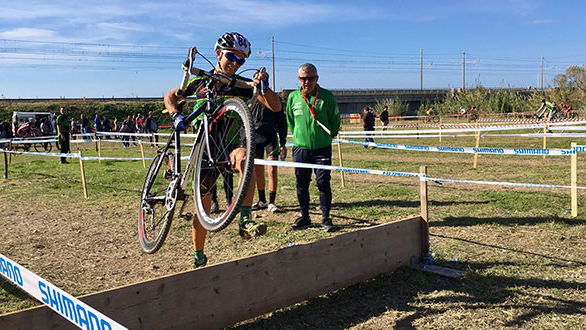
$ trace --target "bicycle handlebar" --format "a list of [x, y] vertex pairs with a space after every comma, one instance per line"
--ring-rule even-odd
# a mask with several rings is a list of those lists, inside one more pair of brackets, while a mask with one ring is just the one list
[[[182, 68], [184, 71], [181, 84], [179, 89], [175, 93], [175, 95], [180, 97], [183, 96], [188, 85], [190, 75], [197, 75], [212, 79], [220, 82], [224, 84], [232, 84], [239, 88], [244, 88], [255, 89], [256, 87], [253, 82], [250, 82], [234, 78], [229, 77], [221, 74], [216, 73], [212, 73], [201, 69], [193, 67], [193, 63], [198, 52], [196, 47], [193, 47], [188, 50], [188, 55], [182, 66]], [[259, 71], [265, 70], [265, 68], [261, 68]]]
[[[260, 81], [260, 88], [251, 81], [247, 81], [234, 77], [230, 77], [220, 74], [207, 71], [193, 67], [193, 63], [198, 52], [195, 46], [188, 50], [188, 55], [182, 66], [183, 71], [184, 71], [181, 84], [179, 88], [175, 93], [176, 96], [180, 97], [184, 96], [187, 87], [189, 83], [189, 79], [191, 75], [200, 76], [217, 81], [223, 84], [230, 85], [240, 88], [253, 89], [253, 94], [249, 104], [250, 107], [255, 104], [260, 92], [264, 96], [265, 85], [264, 87], [265, 81]], [[184, 120], [188, 123], [201, 114], [204, 110], [205, 105], [204, 104], [187, 116]], [[262, 67], [257, 71], [261, 73], [266, 72], [266, 67]], [[182, 106], [184, 104], [184, 100], [180, 101]]]

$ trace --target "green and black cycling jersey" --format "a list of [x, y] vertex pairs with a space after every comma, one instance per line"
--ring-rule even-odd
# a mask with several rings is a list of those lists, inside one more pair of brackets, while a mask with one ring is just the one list
[[[215, 88], [216, 102], [219, 106], [226, 100], [232, 98], [239, 98], [247, 103], [253, 96], [253, 91], [249, 88], [241, 88], [228, 84], [222, 84], [215, 82]], [[195, 102], [193, 110], [195, 110], [206, 102], [206, 86], [207, 78], [203, 76], [196, 76], [191, 78], [185, 90], [185, 96], [195, 96]], [[214, 123], [217, 125], [226, 125], [230, 126], [217, 131], [225, 132], [225, 141], [231, 144], [240, 145], [244, 143], [244, 133], [242, 130], [243, 126], [240, 117], [236, 115], [232, 118], [236, 121], [227, 121]], [[195, 118], [192, 123], [193, 127], [198, 127], [204, 115], [203, 113]], [[250, 82], [251, 80], [237, 75], [236, 79]]]
[[[249, 88], [240, 88], [235, 86], [217, 83], [215, 95], [217, 96], [216, 100], [220, 105], [225, 99], [236, 97], [241, 99], [246, 102], [253, 96], [253, 91]], [[191, 78], [185, 91], [185, 96], [196, 96], [194, 110], [206, 101], [206, 77], [202, 76], [196, 76]], [[236, 79], [249, 82], [252, 80], [237, 75]]]
[[[255, 143], [262, 143], [266, 140], [276, 139], [278, 134], [279, 140], [285, 143], [287, 130], [285, 118], [283, 112], [275, 113], [258, 102], [251, 110], [256, 139]], [[216, 103], [220, 104], [227, 99], [237, 97], [247, 102], [253, 97], [253, 90], [249, 88], [241, 88], [230, 85], [222, 84], [216, 87]], [[185, 96], [195, 96], [195, 101], [194, 110], [206, 102], [206, 78], [202, 76], [195, 76], [190, 80], [185, 92]], [[194, 120], [193, 124], [196, 128], [203, 114]], [[236, 79], [250, 82], [251, 80], [237, 75]]]

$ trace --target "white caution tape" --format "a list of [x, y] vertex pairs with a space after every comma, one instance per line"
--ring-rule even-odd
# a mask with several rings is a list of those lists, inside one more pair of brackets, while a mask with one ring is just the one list
[[23, 290], [33, 297], [41, 302], [81, 329], [111, 330], [118, 329], [128, 329], [100, 312], [47, 281], [39, 276], [0, 253], [0, 274], [16, 286]]
[[416, 151], [435, 152], [461, 153], [480, 154], [516, 155], [532, 156], [537, 155], [562, 156], [567, 156], [572, 154], [576, 151], [569, 149], [523, 149], [497, 148], [481, 147], [477, 148], [473, 147], [449, 147], [417, 145], [409, 145], [385, 143], [362, 142], [358, 141], [341, 140], [341, 142], [346, 143], [391, 149]]
[[1, 142], [5, 142], [5, 143], [9, 142], [13, 144], [29, 144], [48, 143], [56, 142], [59, 140], [55, 139], [42, 139], [28, 140], [30, 139], [23, 140], [17, 139], [13, 139], [11, 140], [4, 140], [0, 141], [1, 144]]
[[475, 134], [425, 134], [421, 135], [378, 135], [377, 136], [371, 135], [344, 135], [340, 137], [347, 138], [366, 138], [389, 139], [396, 139], [400, 138], [411, 139], [419, 138], [420, 139], [425, 138], [452, 137], [456, 138], [457, 137], [474, 137], [477, 135]]
[[388, 171], [365, 169], [352, 168], [327, 165], [320, 165], [296, 162], [276, 161], [265, 160], [259, 159], [255, 159], [255, 165], [262, 165], [277, 166], [286, 167], [303, 168], [320, 169], [336, 171], [351, 173], [366, 174], [372, 174], [388, 176], [417, 177], [421, 175], [418, 173], [401, 172], [393, 171]]
[[[462, 183], [488, 185], [506, 186], [515, 187], [543, 188], [564, 189], [571, 189], [573, 186], [561, 185], [539, 184], [524, 183], [504, 182], [484, 181], [470, 180], [444, 179], [422, 176], [421, 180], [425, 181], [429, 181], [439, 183], [443, 182]], [[580, 186], [575, 187], [582, 190], [586, 189], [586, 187]]]
[[[389, 176], [414, 177], [419, 177], [421, 181], [428, 181], [440, 184], [443, 182], [462, 183], [488, 185], [509, 186], [537, 188], [569, 189], [573, 187], [570, 186], [562, 185], [538, 184], [525, 183], [503, 182], [484, 181], [472, 180], [462, 180], [435, 178], [429, 177], [420, 173], [415, 173], [392, 171], [387, 171], [342, 167], [325, 165], [309, 164], [305, 163], [278, 161], [274, 161], [255, 159], [255, 165], [262, 165], [301, 168], [320, 169], [361, 174], [371, 174]], [[586, 187], [578, 186], [575, 188], [584, 190]]]
[[[167, 137], [171, 135], [171, 133], [134, 133], [112, 132], [97, 132], [93, 134], [99, 136], [123, 136], [146, 137], [150, 137], [154, 135], [161, 136], [167, 136]], [[197, 137], [197, 134], [192, 134], [182, 133], [180, 137], [193, 138]]]
[[342, 131], [338, 133], [342, 138], [346, 135], [359, 134], [363, 135], [367, 134], [380, 135], [407, 134], [418, 134], [441, 133], [475, 132], [518, 130], [529, 129], [539, 129], [562, 126], [577, 125], [585, 124], [586, 122], [582, 121], [580, 122], [558, 122], [554, 124], [542, 124], [524, 125], [502, 126], [471, 127], [461, 128], [432, 129], [418, 130], [401, 130], [367, 131]]
[[68, 153], [52, 153], [34, 152], [30, 152], [18, 151], [12, 150], [0, 149], [0, 152], [4, 152], [14, 154], [20, 154], [37, 155], [41, 156], [58, 157], [78, 158], [80, 154]]
[[491, 137], [541, 137], [562, 138], [581, 138], [586, 137], [586, 133], [534, 133], [532, 134], [528, 133], [526, 134], [487, 134], [484, 136]]
[[[401, 139], [399, 138], [412, 139], [434, 138], [443, 137], [447, 138], [468, 137], [475, 137], [477, 134], [418, 134], [416, 135], [397, 135], [383, 136], [361, 135], [344, 135], [343, 138], [363, 138], [392, 139]], [[539, 137], [562, 138], [582, 138], [586, 137], [586, 133], [536, 133], [514, 134], [485, 134], [487, 133], [481, 135], [481, 138], [488, 137]]]
[[155, 158], [153, 157], [147, 157], [141, 158], [143, 157], [90, 157], [83, 156], [81, 157], [77, 157], [83, 160], [88, 160], [92, 161], [96, 160], [100, 161], [101, 160], [106, 160], [125, 161], [134, 161], [151, 160]]
[[586, 129], [586, 127], [582, 126], [576, 127], [560, 127], [554, 126], [556, 127], [550, 127], [549, 129], [553, 131], [554, 130], [575, 131], [585, 131]]

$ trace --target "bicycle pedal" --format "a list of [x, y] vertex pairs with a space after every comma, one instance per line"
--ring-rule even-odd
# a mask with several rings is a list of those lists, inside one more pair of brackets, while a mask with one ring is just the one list
[[192, 220], [193, 218], [193, 214], [191, 213], [184, 213], [186, 214], [181, 214], [180, 217], [186, 220]]

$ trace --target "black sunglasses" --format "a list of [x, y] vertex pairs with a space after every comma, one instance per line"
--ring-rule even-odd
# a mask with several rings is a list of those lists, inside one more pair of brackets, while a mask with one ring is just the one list
[[224, 53], [229, 61], [234, 62], [235, 62], [240, 65], [242, 65], [245, 63], [246, 59], [247, 58], [243, 58], [239, 57], [233, 53], [229, 52], [224, 52]]
[[307, 81], [311, 82], [315, 80], [318, 77], [316, 76], [310, 76], [308, 77], [298, 77], [299, 79], [303, 81]]

